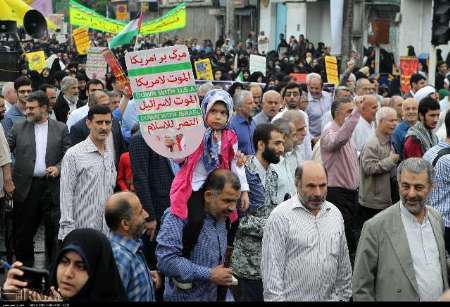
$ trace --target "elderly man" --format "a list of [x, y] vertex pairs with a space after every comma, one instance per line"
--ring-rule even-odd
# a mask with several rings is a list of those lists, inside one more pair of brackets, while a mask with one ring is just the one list
[[217, 301], [218, 286], [231, 286], [233, 282], [232, 269], [224, 267], [225, 255], [227, 244], [227, 233], [226, 220], [236, 208], [236, 203], [240, 196], [240, 182], [238, 177], [229, 170], [217, 169], [209, 174], [205, 182], [202, 194], [204, 210], [204, 225], [196, 241], [191, 243], [188, 250], [182, 239], [184, 230], [188, 221], [178, 218], [167, 209], [163, 217], [160, 231], [157, 237], [157, 244], [156, 252], [158, 269], [165, 277], [164, 301]]
[[[249, 89], [252, 94], [253, 98], [253, 100], [256, 106], [255, 110], [255, 114], [259, 113], [261, 111], [262, 107], [261, 99], [263, 94], [263, 91], [260, 85], [259, 84], [251, 83]], [[253, 113], [252, 116], [254, 115]]]
[[155, 296], [153, 284], [158, 278], [156, 271], [151, 272], [145, 261], [145, 257], [142, 249], [143, 245], [141, 238], [142, 233], [145, 229], [146, 219], [149, 215], [143, 208], [137, 196], [130, 192], [123, 192], [111, 195], [106, 202], [105, 209], [105, 220], [112, 233], [110, 240], [114, 256], [124, 288], [125, 288], [129, 301], [140, 302], [146, 302], [155, 301]]
[[54, 110], [57, 120], [66, 124], [69, 113], [81, 107], [83, 105], [79, 101], [79, 94], [78, 81], [75, 77], [67, 76], [62, 79], [61, 84], [61, 92], [58, 97]]
[[397, 177], [401, 200], [366, 222], [364, 225], [358, 246], [352, 282], [354, 301], [434, 301], [440, 298], [444, 290], [448, 288], [446, 253], [445, 249], [442, 217], [435, 209], [426, 205], [428, 196], [432, 188], [433, 182], [433, 172], [432, 165], [426, 160], [419, 158], [411, 158], [402, 162], [397, 169]]
[[262, 124], [257, 127], [253, 139], [254, 145], [256, 149], [256, 155], [251, 157], [245, 164], [245, 169], [247, 180], [252, 188], [249, 194], [250, 204], [248, 210], [245, 215], [241, 217], [234, 244], [234, 251], [232, 257], [232, 264], [233, 270], [238, 278], [240, 294], [239, 301], [263, 301], [263, 287], [261, 277], [260, 269], [262, 229], [270, 213], [277, 204], [277, 194], [279, 191], [277, 184], [278, 177], [272, 165], [278, 163], [284, 151], [284, 136], [282, 130], [271, 124]]
[[269, 216], [263, 232], [261, 268], [264, 288], [264, 301], [348, 301], [351, 296], [351, 267], [346, 240], [344, 233], [344, 223], [342, 215], [333, 204], [325, 200], [327, 192], [327, 178], [325, 170], [317, 161], [304, 161], [295, 171], [295, 184], [298, 192], [290, 199], [277, 206]]
[[377, 99], [375, 95], [368, 94], [364, 96], [363, 104], [362, 105], [361, 116], [355, 129], [352, 136], [352, 139], [354, 142], [359, 156], [359, 154], [366, 143], [369, 137], [374, 134], [375, 130], [375, 115], [377, 111], [378, 107]]
[[311, 73], [307, 75], [307, 77], [308, 99], [309, 103], [306, 112], [309, 118], [309, 131], [315, 141], [320, 137], [321, 133], [321, 120], [323, 115], [331, 108], [332, 100], [331, 95], [323, 90], [323, 83], [320, 75], [316, 73]]
[[440, 111], [440, 106], [438, 102], [429, 96], [420, 101], [418, 110], [419, 116], [419, 121], [409, 129], [405, 137], [404, 150], [403, 149], [404, 159], [412, 157], [422, 157], [426, 151], [438, 143], [438, 139], [436, 135], [433, 131], [436, 127], [439, 119]]
[[389, 103], [390, 104], [386, 105], [396, 110], [398, 119], [404, 118], [403, 117], [403, 108], [402, 108], [404, 100], [401, 96], [395, 95], [397, 96], [391, 96], [393, 97], [389, 98]]
[[17, 93], [14, 87], [14, 82], [7, 82], [3, 85], [2, 92], [2, 96], [4, 97], [5, 101], [5, 105], [6, 111], [7, 111], [16, 103], [18, 98]]
[[403, 119], [397, 126], [392, 136], [392, 140], [394, 148], [396, 153], [398, 153], [400, 157], [400, 161], [404, 160], [403, 159], [403, 151], [404, 147], [405, 137], [410, 127], [414, 126], [418, 120], [418, 105], [417, 101], [413, 98], [407, 98], [402, 105], [402, 109]]
[[358, 159], [355, 145], [351, 137], [361, 115], [362, 109], [362, 101], [365, 97], [357, 97], [353, 100], [347, 97], [343, 97], [334, 101], [331, 109], [333, 120], [324, 131], [320, 141], [321, 157], [325, 168], [328, 174], [328, 189], [327, 200], [333, 203], [340, 209], [344, 219], [345, 225], [345, 232], [351, 256], [356, 250], [356, 241], [354, 237], [354, 217], [357, 206], [359, 176], [358, 169]]
[[[360, 166], [359, 207], [358, 206], [359, 218], [359, 229], [361, 229], [365, 221], [371, 218], [379, 212], [395, 203], [398, 199], [392, 200], [391, 182], [395, 182], [395, 169], [400, 156], [393, 151], [390, 138], [397, 124], [397, 113], [393, 108], [387, 107], [381, 107], [376, 114], [376, 119], [377, 127], [374, 135], [369, 138], [360, 156]], [[395, 194], [398, 194], [395, 188]]]
[[254, 121], [251, 117], [256, 107], [254, 103], [253, 97], [251, 92], [246, 90], [242, 90], [238, 93], [233, 96], [234, 103], [234, 107], [236, 112], [233, 116], [230, 122], [230, 127], [235, 131], [238, 138], [238, 149], [246, 155], [253, 155], [255, 151], [252, 140], [256, 125]]
[[282, 98], [279, 92], [272, 90], [270, 90], [263, 94], [262, 105], [262, 109], [253, 119], [257, 125], [265, 123], [267, 124], [270, 123], [273, 118], [277, 115], [280, 110]]

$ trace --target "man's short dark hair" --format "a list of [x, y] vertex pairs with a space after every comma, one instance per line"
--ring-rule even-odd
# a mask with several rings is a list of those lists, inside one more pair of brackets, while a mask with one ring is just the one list
[[27, 77], [26, 76], [22, 76], [18, 78], [14, 81], [14, 87], [16, 91], [22, 86], [30, 86], [32, 85], [32, 81]]
[[416, 73], [412, 75], [411, 74], [410, 83], [411, 87], [413, 83], [417, 83], [422, 80], [426, 80], [425, 76], [421, 75], [423, 74]]
[[39, 90], [40, 90], [44, 92], [46, 92], [48, 88], [55, 89], [56, 89], [56, 87], [50, 84], [46, 83], [42, 84], [39, 88]]
[[104, 89], [104, 85], [102, 81], [98, 79], [92, 79], [88, 81], [86, 85], [86, 90], [89, 91], [89, 87], [92, 85], [100, 84], [102, 85], [102, 89]]
[[425, 117], [426, 113], [430, 112], [428, 111], [440, 110], [440, 104], [434, 99], [430, 97], [426, 97], [421, 100], [418, 107], [418, 113]]
[[253, 137], [253, 142], [255, 150], [257, 150], [257, 146], [259, 141], [263, 141], [263, 143], [267, 145], [270, 139], [271, 139], [271, 135], [272, 131], [275, 131], [284, 134], [279, 128], [272, 124], [261, 124], [256, 127]]
[[126, 220], [128, 221], [132, 219], [133, 213], [132, 206], [126, 199], [122, 198], [117, 200], [117, 202], [114, 206], [108, 207], [105, 211], [105, 221], [108, 226], [112, 231], [116, 231], [120, 225], [122, 220]]
[[298, 89], [300, 93], [300, 97], [302, 94], [302, 90], [297, 83], [291, 82], [289, 82], [286, 86], [283, 92], [282, 98], [284, 99], [286, 94], [286, 91], [292, 89]]
[[27, 100], [28, 102], [37, 101], [40, 107], [45, 106], [49, 107], [48, 106], [49, 104], [49, 100], [47, 95], [44, 91], [40, 90], [39, 90], [32, 92], [27, 98]]
[[104, 105], [95, 105], [91, 107], [90, 106], [87, 117], [90, 121], [91, 120], [94, 118], [94, 115], [99, 114], [103, 115], [106, 114], [111, 114], [111, 111], [109, 107]]
[[217, 169], [209, 174], [202, 188], [204, 191], [211, 190], [215, 191], [217, 193], [221, 193], [223, 190], [226, 184], [230, 184], [234, 190], [240, 190], [241, 186], [239, 179], [237, 175], [228, 170], [221, 169]]
[[335, 115], [337, 110], [344, 104], [346, 103], [350, 103], [353, 101], [351, 97], [340, 97], [333, 101], [333, 102], [331, 106], [331, 113], [333, 120], [335, 119]]

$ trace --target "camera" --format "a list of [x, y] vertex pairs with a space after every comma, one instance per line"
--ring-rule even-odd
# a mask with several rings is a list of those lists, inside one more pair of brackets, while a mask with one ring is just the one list
[[27, 282], [26, 288], [40, 293], [46, 293], [49, 289], [49, 272], [44, 269], [40, 269], [23, 266], [18, 268], [25, 273], [21, 276], [16, 276], [16, 280], [17, 279], [21, 281]]

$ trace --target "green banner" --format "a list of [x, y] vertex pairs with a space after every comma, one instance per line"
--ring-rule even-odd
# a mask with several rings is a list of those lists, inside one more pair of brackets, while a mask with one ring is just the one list
[[138, 121], [141, 123], [158, 120], [167, 120], [184, 117], [193, 117], [198, 116], [202, 114], [202, 112], [200, 108], [194, 108], [196, 109], [181, 110], [177, 111], [165, 112], [161, 112], [157, 113], [149, 114], [138, 115]]
[[192, 68], [192, 66], [190, 62], [185, 62], [183, 63], [175, 64], [171, 64], [158, 66], [141, 68], [132, 69], [128, 71], [128, 75], [129, 77], [133, 77], [150, 74], [162, 73], [176, 71], [185, 70], [189, 69], [190, 71]]
[[157, 90], [141, 92], [133, 92], [133, 98], [137, 100], [148, 98], [154, 98], [163, 97], [171, 95], [189, 94], [196, 93], [197, 91], [196, 86], [186, 86], [184, 87], [174, 88]]

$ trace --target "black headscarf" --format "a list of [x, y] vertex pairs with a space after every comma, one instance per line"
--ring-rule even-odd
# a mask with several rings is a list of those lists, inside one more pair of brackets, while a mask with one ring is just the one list
[[76, 229], [69, 233], [64, 240], [60, 251], [52, 268], [50, 278], [50, 285], [54, 285], [57, 289], [57, 267], [63, 255], [69, 251], [75, 251], [82, 257], [85, 262], [89, 277], [85, 285], [78, 294], [71, 298], [70, 301], [127, 301], [127, 296], [118, 271], [110, 243], [106, 236], [97, 230], [89, 229]]

